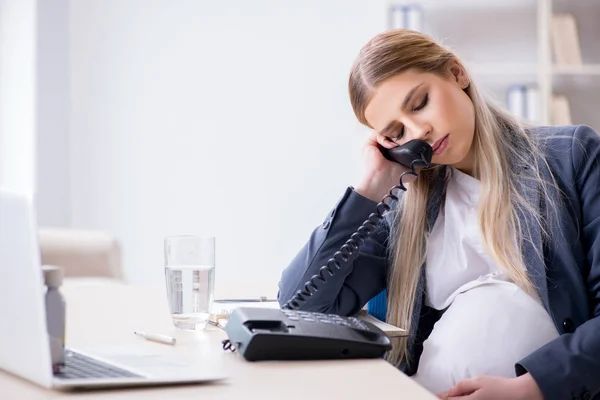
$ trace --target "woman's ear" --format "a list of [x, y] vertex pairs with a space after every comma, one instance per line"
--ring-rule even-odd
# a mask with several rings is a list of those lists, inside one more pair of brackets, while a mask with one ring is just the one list
[[464, 69], [460, 64], [455, 61], [452, 61], [449, 67], [449, 70], [453, 80], [463, 89], [467, 89], [470, 84], [470, 80], [466, 73]]

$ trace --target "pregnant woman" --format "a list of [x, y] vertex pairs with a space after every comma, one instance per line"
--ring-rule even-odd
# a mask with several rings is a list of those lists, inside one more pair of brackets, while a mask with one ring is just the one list
[[357, 119], [372, 130], [363, 149], [365, 164], [363, 177], [348, 189], [283, 273], [279, 287], [279, 301], [282, 306], [292, 299], [370, 215], [406, 168], [382, 156], [381, 148], [391, 149], [416, 138], [428, 142], [433, 148], [432, 166], [422, 169], [386, 215], [346, 266], [316, 285], [318, 289], [300, 303], [300, 309], [351, 316], [368, 303], [369, 312], [390, 323], [408, 329], [410, 336], [397, 340], [386, 359], [440, 398], [483, 399], [590, 399], [600, 392], [600, 136], [589, 126], [525, 126], [483, 95], [459, 57], [424, 34], [405, 30], [389, 30], [366, 42], [352, 67], [349, 79], [349, 96]]

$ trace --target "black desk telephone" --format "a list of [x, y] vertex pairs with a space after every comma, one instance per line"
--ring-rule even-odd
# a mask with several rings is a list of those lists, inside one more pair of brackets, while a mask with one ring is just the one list
[[348, 317], [298, 310], [315, 292], [321, 289], [316, 282], [327, 283], [327, 274], [332, 277], [343, 265], [352, 261], [358, 254], [359, 247], [372, 232], [390, 208], [389, 202], [398, 200], [398, 190], [406, 190], [403, 181], [404, 176], [409, 175], [417, 176], [416, 168], [430, 166], [433, 148], [427, 143], [420, 140], [412, 140], [401, 146], [389, 149], [380, 148], [385, 157], [410, 169], [401, 174], [398, 185], [391, 188], [389, 192], [376, 207], [375, 211], [319, 271], [281, 309], [273, 309], [242, 307], [235, 309], [231, 315], [225, 329], [229, 339], [223, 341], [223, 348], [240, 352], [247, 361], [271, 360], [339, 359], [344, 358], [379, 358], [392, 347], [389, 337], [373, 324], [354, 317]]

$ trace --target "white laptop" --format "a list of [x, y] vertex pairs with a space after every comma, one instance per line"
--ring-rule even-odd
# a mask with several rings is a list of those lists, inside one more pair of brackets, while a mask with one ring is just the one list
[[24, 196], [0, 188], [0, 369], [4, 370], [47, 388], [65, 389], [178, 384], [215, 381], [227, 377], [220, 371], [216, 371], [208, 365], [202, 368], [186, 368], [185, 364], [169, 359], [159, 359], [150, 366], [141, 357], [139, 362], [135, 362], [135, 357], [126, 358], [131, 364], [113, 363], [100, 355], [83, 354], [72, 349], [67, 349], [65, 369], [56, 375], [52, 370], [48, 335], [46, 325], [43, 278], [35, 217], [32, 202]]

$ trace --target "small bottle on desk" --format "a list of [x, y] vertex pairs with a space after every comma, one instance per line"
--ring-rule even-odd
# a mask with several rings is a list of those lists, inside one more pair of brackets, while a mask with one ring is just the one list
[[53, 372], [60, 372], [64, 369], [65, 363], [65, 344], [66, 304], [65, 300], [59, 289], [62, 284], [63, 278], [63, 272], [59, 267], [53, 266], [42, 266], [45, 284], [47, 288], [45, 296], [45, 300], [47, 328], [49, 338], [50, 350]]

